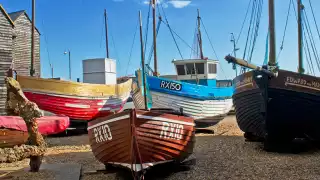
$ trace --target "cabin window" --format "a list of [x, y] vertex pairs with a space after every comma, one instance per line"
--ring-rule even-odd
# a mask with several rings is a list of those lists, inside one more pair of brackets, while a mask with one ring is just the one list
[[209, 75], [210, 74], [216, 74], [217, 72], [217, 65], [215, 64], [208, 64]]
[[195, 63], [196, 71], [197, 69], [197, 74], [204, 74], [204, 63]]
[[194, 63], [188, 63], [187, 65], [186, 63], [187, 73], [188, 74], [195, 74]]
[[177, 74], [180, 75], [185, 75], [185, 72], [184, 65], [176, 65], [177, 70]]

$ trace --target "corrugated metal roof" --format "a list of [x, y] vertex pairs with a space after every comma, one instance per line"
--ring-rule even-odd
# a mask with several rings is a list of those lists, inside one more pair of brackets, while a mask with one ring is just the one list
[[9, 15], [13, 22], [17, 20], [19, 16], [23, 14], [25, 11], [26, 10], [20, 10], [20, 11], [9, 13]]

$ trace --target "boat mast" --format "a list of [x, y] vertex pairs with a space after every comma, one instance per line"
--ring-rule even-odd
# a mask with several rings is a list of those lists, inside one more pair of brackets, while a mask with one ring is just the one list
[[199, 9], [197, 9], [198, 15], [197, 20], [198, 18], [198, 38], [200, 53], [200, 58], [203, 59], [204, 59], [203, 55], [202, 42], [201, 34], [200, 25], [200, 21], [201, 21]]
[[139, 11], [139, 15], [140, 29], [140, 35], [141, 51], [141, 55], [142, 67], [142, 71], [143, 89], [144, 99], [145, 109], [147, 110], [148, 108], [147, 103], [146, 86], [146, 81], [145, 77], [146, 79], [145, 72], [145, 65], [144, 54], [143, 39], [142, 24], [141, 11]]
[[297, 21], [298, 25], [298, 72], [300, 73], [304, 73], [303, 64], [303, 52], [302, 35], [302, 27], [301, 12], [303, 9], [303, 5], [301, 4], [301, 0], [297, 0], [298, 17], [298, 23]]
[[31, 37], [31, 63], [30, 72], [30, 76], [34, 76], [35, 71], [34, 68], [35, 52], [35, 32], [34, 34], [35, 30], [35, 0], [32, 0], [32, 20]]
[[156, 39], [156, 0], [152, 0], [153, 16], [153, 43], [154, 51], [153, 49], [154, 55], [154, 76], [158, 76], [157, 58], [157, 54]]
[[276, 66], [276, 55], [275, 34], [275, 21], [274, 4], [274, 0], [269, 0], [269, 27], [270, 37], [269, 35], [270, 40], [270, 44], [269, 59], [268, 65], [273, 67]]
[[105, 31], [106, 41], [106, 55], [108, 59], [109, 57], [109, 53], [108, 38], [108, 27], [107, 18], [107, 14], [106, 9], [104, 9], [104, 13], [105, 23], [105, 29], [106, 33]]

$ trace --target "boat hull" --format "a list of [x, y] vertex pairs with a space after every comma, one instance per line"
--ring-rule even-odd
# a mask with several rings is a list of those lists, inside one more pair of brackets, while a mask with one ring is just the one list
[[26, 97], [31, 101], [36, 103], [40, 109], [56, 114], [65, 115], [75, 120], [82, 120], [87, 121], [99, 117], [107, 116], [121, 111], [123, 107], [130, 95], [132, 81], [130, 79], [123, 83], [115, 85], [108, 85], [96, 84], [80, 83], [58, 80], [18, 76], [17, 79]]
[[182, 108], [184, 114], [194, 118], [195, 119], [196, 127], [201, 128], [199, 127], [204, 127], [211, 126], [216, 124], [227, 116], [233, 105], [232, 99], [214, 100], [200, 100], [184, 97], [178, 96], [152, 91], [150, 91], [152, 96], [153, 107], [158, 108], [170, 108], [178, 111]]
[[21, 145], [26, 143], [28, 138], [29, 137], [28, 132], [16, 130], [10, 129], [1, 129], [0, 127], [0, 148], [9, 148], [13, 147], [17, 145]]
[[[187, 83], [166, 79], [155, 77], [147, 76], [148, 89], [151, 95], [152, 103], [152, 107], [157, 108], [169, 108], [178, 111], [182, 108], [184, 114], [193, 118], [194, 118], [197, 128], [203, 128], [211, 126], [216, 124], [227, 116], [233, 105], [232, 96], [232, 88], [217, 88], [214, 90], [210, 87]], [[137, 71], [138, 81], [133, 83], [133, 90], [134, 92], [133, 97], [134, 103], [136, 108], [144, 109], [144, 101], [141, 90], [139, 86], [142, 82], [141, 81], [141, 73]], [[168, 84], [173, 83], [172, 88], [165, 88], [160, 84]]]
[[99, 118], [89, 122], [88, 127], [88, 131], [89, 139], [93, 153], [100, 162], [107, 165], [108, 164], [120, 165], [131, 169], [137, 172], [157, 164], [172, 161], [181, 162], [192, 154], [195, 141], [194, 123], [192, 118], [167, 113], [156, 110], [147, 111], [141, 110], [131, 109], [111, 116]]
[[[38, 131], [43, 135], [50, 135], [57, 134], [63, 132], [69, 127], [70, 123], [69, 117], [65, 116], [43, 116], [41, 117], [36, 119], [38, 126]], [[26, 132], [28, 132], [25, 122], [22, 117], [18, 116], [0, 116], [0, 128], [4, 128], [9, 129]]]
[[282, 140], [291, 140], [296, 137], [300, 137], [306, 135], [315, 139], [320, 140], [320, 133], [318, 130], [320, 127], [320, 120], [319, 122], [320, 113], [319, 109], [320, 105], [320, 78], [288, 71], [279, 70], [277, 77], [270, 78], [265, 74], [260, 71], [250, 71], [235, 78], [234, 82], [236, 86], [235, 92], [233, 97], [235, 108], [237, 121], [240, 128], [243, 131], [265, 139]]

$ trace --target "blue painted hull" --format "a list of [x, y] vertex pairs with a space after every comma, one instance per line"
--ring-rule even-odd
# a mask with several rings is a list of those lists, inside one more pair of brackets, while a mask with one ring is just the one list
[[221, 120], [228, 114], [231, 109], [233, 105], [232, 100], [233, 91], [234, 91], [233, 87], [213, 87], [194, 84], [179, 81], [168, 79], [151, 76], [147, 76], [147, 82], [148, 90], [151, 95], [152, 103], [152, 108], [170, 108], [179, 111], [180, 108], [184, 108], [183, 109], [184, 114], [193, 117], [198, 128], [211, 126], [217, 123]]

